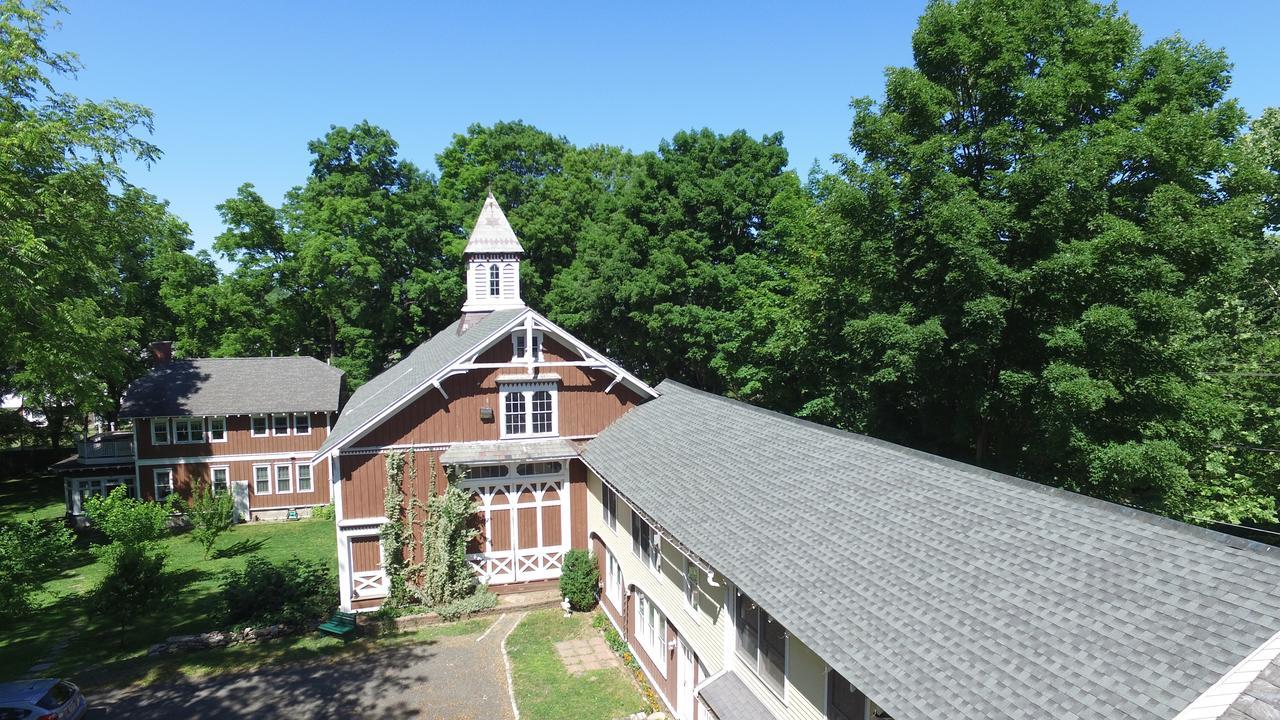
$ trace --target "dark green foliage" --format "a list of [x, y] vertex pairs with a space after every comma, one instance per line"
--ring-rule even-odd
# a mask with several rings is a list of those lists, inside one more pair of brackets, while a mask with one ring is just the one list
[[256, 556], [250, 556], [243, 571], [232, 571], [227, 574], [221, 592], [222, 621], [229, 626], [236, 627], [278, 624], [300, 627], [322, 620], [335, 608], [338, 595], [337, 578], [327, 564], [316, 561], [307, 561], [296, 558], [277, 564]]
[[494, 594], [482, 588], [478, 588], [471, 595], [458, 599], [434, 609], [442, 620], [451, 621], [463, 618], [475, 613], [495, 607], [499, 598]]
[[460, 477], [455, 468], [450, 468], [447, 487], [444, 493], [433, 495], [427, 503], [423, 534], [423, 547], [424, 561], [418, 574], [421, 582], [418, 592], [423, 604], [438, 608], [474, 595], [478, 589], [474, 571], [466, 560], [466, 545], [479, 531], [470, 524], [477, 506], [469, 491], [462, 490]]
[[574, 611], [588, 611], [596, 606], [599, 587], [599, 571], [594, 558], [588, 551], [580, 549], [571, 549], [566, 553], [559, 582], [560, 595], [569, 600], [570, 606]]
[[153, 613], [163, 607], [171, 594], [165, 571], [166, 555], [145, 545], [128, 545], [114, 542], [105, 553], [108, 569], [106, 575], [90, 594], [89, 605], [94, 614], [109, 621], [112, 626], [122, 629], [154, 618]]
[[74, 536], [60, 521], [20, 521], [0, 524], [0, 587], [5, 588], [4, 600], [0, 604], [0, 618], [16, 615], [30, 610], [30, 595], [58, 569], [71, 555]]

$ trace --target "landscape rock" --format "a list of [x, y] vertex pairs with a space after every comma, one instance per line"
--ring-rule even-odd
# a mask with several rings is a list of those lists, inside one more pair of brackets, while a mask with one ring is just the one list
[[215, 631], [194, 635], [169, 636], [164, 642], [152, 645], [148, 651], [148, 656], [156, 656], [228, 646], [243, 643], [252, 643], [284, 636], [296, 632], [296, 628], [278, 624], [254, 628], [246, 628], [230, 631]]

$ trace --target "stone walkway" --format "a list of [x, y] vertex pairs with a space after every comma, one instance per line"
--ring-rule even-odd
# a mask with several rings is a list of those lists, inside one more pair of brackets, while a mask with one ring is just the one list
[[554, 645], [563, 664], [568, 672], [575, 675], [579, 675], [592, 670], [596, 670], [619, 666], [619, 660], [601, 636], [595, 635], [590, 637], [559, 642]]

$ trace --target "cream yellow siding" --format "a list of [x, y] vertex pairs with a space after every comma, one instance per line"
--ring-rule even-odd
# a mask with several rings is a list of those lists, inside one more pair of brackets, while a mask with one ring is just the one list
[[[601, 480], [591, 471], [588, 475], [588, 533], [597, 536], [613, 554], [622, 570], [624, 586], [634, 586], [651, 599], [667, 618], [668, 622], [694, 650], [710, 677], [729, 666], [780, 720], [820, 720], [825, 717], [826, 663], [794, 636], [789, 637], [785, 699], [780, 698], [759, 679], [752, 668], [741, 660], [734, 651], [731, 607], [727, 605], [732, 586], [717, 571], [713, 578], [718, 587], [709, 584], [706, 573], [700, 573], [697, 591], [697, 612], [687, 611], [683, 591], [684, 555], [670, 543], [661, 544], [661, 573], [654, 572], [632, 549], [630, 508], [622, 498], [618, 498], [616, 531], [605, 524], [601, 499]], [[634, 652], [645, 653], [643, 647]]]

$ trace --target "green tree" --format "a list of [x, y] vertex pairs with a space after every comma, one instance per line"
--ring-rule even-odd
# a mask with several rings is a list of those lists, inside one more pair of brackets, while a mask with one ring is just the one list
[[45, 523], [33, 521], [0, 523], [0, 585], [5, 588], [4, 601], [0, 603], [0, 617], [11, 617], [27, 611], [31, 606], [31, 596], [70, 556], [74, 539], [70, 531], [59, 522]]
[[562, 597], [568, 599], [573, 610], [582, 611], [590, 610], [596, 605], [599, 588], [599, 570], [594, 557], [587, 550], [571, 549], [566, 553], [559, 582], [559, 589]]
[[111, 544], [134, 547], [149, 546], [168, 535], [172, 502], [163, 503], [131, 498], [126, 487], [122, 485], [113, 489], [108, 495], [89, 498], [85, 503], [85, 513], [92, 525], [105, 534]]
[[234, 501], [230, 493], [225, 491], [220, 494], [215, 494], [210, 486], [204, 485], [196, 488], [187, 510], [187, 516], [192, 524], [191, 538], [203, 548], [205, 560], [209, 558], [214, 545], [222, 534], [231, 529], [235, 521]]
[[1225, 54], [1174, 37], [1142, 48], [1138, 28], [1114, 7], [1078, 0], [930, 2], [913, 36], [914, 66], [887, 70], [884, 101], [855, 100], [851, 156], [844, 159], [841, 177], [821, 182], [822, 210], [796, 313], [808, 321], [799, 337], [812, 364], [802, 411], [823, 420], [1038, 480], [1180, 516], [1271, 519], [1274, 476], [1240, 476], [1236, 457], [1222, 455], [1242, 412], [1211, 374], [1226, 360], [1226, 337], [1215, 325], [1259, 256], [1262, 234], [1259, 192], [1237, 140], [1245, 115], [1225, 94], [1231, 76]]

